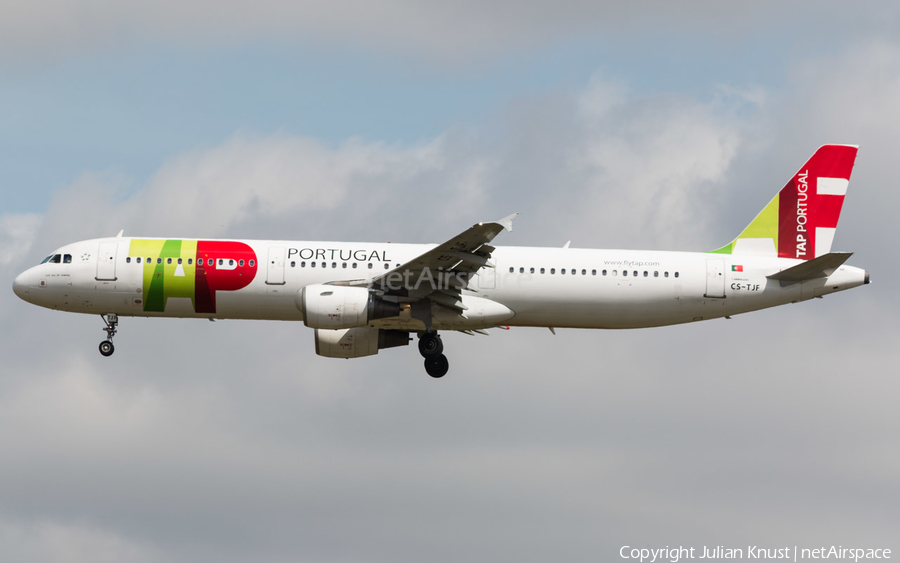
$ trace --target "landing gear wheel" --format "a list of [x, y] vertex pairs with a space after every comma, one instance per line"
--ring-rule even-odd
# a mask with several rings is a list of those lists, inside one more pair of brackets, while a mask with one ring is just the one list
[[118, 317], [114, 312], [100, 315], [106, 325], [103, 330], [107, 333], [107, 339], [101, 342], [99, 346], [100, 353], [105, 357], [111, 356], [114, 352], [114, 346], [112, 340], [117, 331]]
[[430, 358], [441, 355], [443, 351], [443, 344], [439, 336], [436, 332], [426, 332], [419, 338], [418, 346], [420, 353], [424, 358]]
[[439, 355], [425, 358], [424, 363], [426, 371], [432, 378], [441, 378], [449, 371], [449, 363], [445, 355], [439, 353]]

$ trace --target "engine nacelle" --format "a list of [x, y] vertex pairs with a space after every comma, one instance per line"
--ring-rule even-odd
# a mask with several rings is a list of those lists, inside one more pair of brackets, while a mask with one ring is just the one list
[[297, 297], [297, 304], [302, 313], [304, 322], [308, 327], [320, 329], [340, 329], [366, 326], [372, 320], [396, 316], [401, 312], [398, 304], [385, 301], [376, 297], [365, 288], [333, 285], [316, 284], [304, 287]]
[[352, 328], [335, 330], [321, 329], [315, 329], [315, 350], [318, 355], [335, 358], [352, 358], [368, 356], [377, 354], [379, 349], [409, 345], [409, 335], [406, 331], [377, 329], [365, 327]]

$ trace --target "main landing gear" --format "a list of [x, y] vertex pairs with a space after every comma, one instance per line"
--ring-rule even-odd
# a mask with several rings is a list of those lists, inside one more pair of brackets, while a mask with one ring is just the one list
[[106, 357], [113, 355], [115, 349], [112, 340], [117, 331], [118, 317], [116, 313], [111, 313], [107, 314], [101, 314], [101, 317], [106, 325], [105, 329], [108, 338], [100, 343], [99, 348], [100, 354]]
[[449, 367], [449, 363], [445, 355], [443, 355], [443, 344], [439, 335], [433, 331], [426, 331], [420, 335], [418, 345], [420, 353], [424, 358], [424, 364], [427, 374], [434, 378], [439, 378], [444, 376], [448, 371]]

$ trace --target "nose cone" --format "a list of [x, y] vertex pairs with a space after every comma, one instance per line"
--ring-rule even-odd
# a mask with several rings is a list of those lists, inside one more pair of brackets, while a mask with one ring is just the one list
[[27, 272], [23, 272], [16, 277], [13, 283], [13, 290], [16, 295], [20, 298], [24, 300], [28, 301], [28, 297], [29, 291], [27, 280]]

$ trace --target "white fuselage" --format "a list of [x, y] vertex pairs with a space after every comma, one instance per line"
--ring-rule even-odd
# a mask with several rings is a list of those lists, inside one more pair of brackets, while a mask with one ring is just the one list
[[[586, 328], [632, 328], [660, 326], [722, 317], [803, 300], [855, 287], [867, 282], [865, 270], [843, 265], [826, 278], [786, 284], [766, 277], [802, 262], [797, 260], [756, 256], [682, 252], [513, 247], [498, 247], [492, 254], [493, 268], [482, 268], [463, 292], [462, 302], [476, 305], [468, 315], [435, 314], [435, 328], [450, 329], [484, 328], [497, 325]], [[164, 241], [121, 237], [78, 242], [59, 249], [54, 254], [71, 257], [70, 262], [44, 263], [22, 273], [14, 282], [14, 291], [27, 302], [53, 309], [82, 313], [145, 316], [238, 319], [303, 320], [296, 296], [306, 285], [374, 278], [428, 251], [436, 245], [291, 241], [231, 241], [253, 249], [256, 270], [250, 273], [248, 255], [217, 254], [205, 267], [210, 273], [222, 268], [225, 274], [251, 280], [239, 289], [216, 291], [214, 312], [198, 312], [192, 294], [182, 292], [158, 300], [158, 310], [147, 310], [150, 298], [147, 286], [157, 265], [170, 286], [192, 282], [195, 251], [161, 257], [148, 252], [135, 252], [131, 241]], [[423, 323], [402, 312], [400, 316], [370, 322], [369, 327], [423, 331]], [[484, 303], [497, 303], [513, 313], [496, 315]]]

